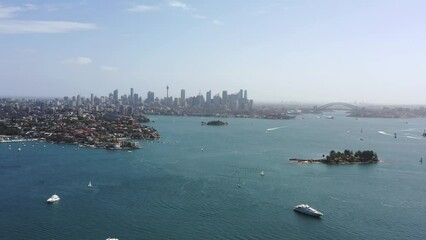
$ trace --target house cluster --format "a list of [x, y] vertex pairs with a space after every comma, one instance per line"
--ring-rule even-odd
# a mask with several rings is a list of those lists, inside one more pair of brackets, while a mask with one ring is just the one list
[[43, 140], [55, 143], [72, 144], [78, 144], [84, 146], [96, 148], [115, 149], [135, 149], [140, 148], [138, 140], [151, 140], [160, 138], [159, 132], [152, 127], [140, 124], [148, 119], [143, 116], [134, 117], [111, 113], [94, 112], [90, 113], [79, 114], [73, 111], [68, 111], [52, 113], [43, 113], [39, 111], [29, 111], [25, 108], [21, 109], [8, 106], [4, 106], [0, 108], [0, 135], [3, 135], [3, 140], [13, 137], [18, 138]]

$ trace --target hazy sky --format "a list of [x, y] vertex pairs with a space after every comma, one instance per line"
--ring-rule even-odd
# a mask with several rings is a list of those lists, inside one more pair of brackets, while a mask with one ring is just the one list
[[426, 1], [358, 0], [312, 1], [298, 0], [289, 1], [269, 0], [198, 0], [116, 1], [112, 0], [62, 1], [58, 0], [42, 1], [0, 0], [0, 96], [52, 96], [57, 97], [77, 95], [105, 95], [119, 88], [119, 94], [129, 94], [131, 86], [145, 99], [147, 91], [154, 91], [157, 97], [165, 97], [166, 85], [170, 85], [170, 95], [178, 97], [181, 89], [186, 89], [186, 96], [196, 95], [211, 90], [213, 94], [226, 90], [231, 93], [244, 89], [248, 89], [248, 97], [257, 101], [344, 102], [426, 104]]

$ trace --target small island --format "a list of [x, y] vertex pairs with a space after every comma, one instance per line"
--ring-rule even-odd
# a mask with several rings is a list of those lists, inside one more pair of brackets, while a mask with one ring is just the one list
[[322, 156], [326, 158], [320, 159], [299, 159], [293, 158], [289, 160], [292, 161], [296, 161], [299, 163], [314, 163], [337, 164], [342, 164], [363, 163], [378, 163], [379, 161], [377, 154], [373, 151], [369, 150], [365, 151], [358, 151], [354, 153], [353, 152], [349, 150], [345, 150], [342, 152], [337, 152], [333, 150], [330, 152], [328, 156]]
[[226, 122], [221, 121], [217, 120], [213, 120], [215, 121], [203, 122], [205, 121], [201, 122], [201, 125], [218, 126], [224, 126], [229, 124]]

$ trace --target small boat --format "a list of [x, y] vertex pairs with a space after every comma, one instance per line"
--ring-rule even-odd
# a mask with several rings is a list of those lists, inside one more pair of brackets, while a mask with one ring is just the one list
[[89, 188], [94, 186], [92, 184], [91, 181], [89, 181], [88, 186]]
[[237, 184], [237, 188], [241, 188], [242, 187], [241, 183], [241, 179], [240, 178]]
[[421, 164], [423, 162], [423, 158], [421, 156], [420, 161]]
[[21, 151], [21, 148], [18, 148], [18, 151]]
[[260, 175], [262, 176], [266, 175], [264, 173], [264, 171], [261, 171]]
[[57, 195], [56, 194], [52, 195], [48, 200], [47, 198], [47, 203], [51, 203], [56, 202], [60, 200], [60, 197]]
[[113, 238], [109, 237], [105, 240], [120, 240], [117, 238]]
[[318, 217], [320, 217], [324, 214], [318, 211], [306, 204], [301, 204], [294, 207], [294, 211], [311, 216]]

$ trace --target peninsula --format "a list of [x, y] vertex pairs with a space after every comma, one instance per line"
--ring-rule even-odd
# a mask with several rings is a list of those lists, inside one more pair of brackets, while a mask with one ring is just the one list
[[140, 124], [139, 122], [146, 122], [150, 120], [143, 115], [137, 116], [129, 116], [105, 112], [77, 113], [71, 111], [63, 110], [60, 112], [42, 112], [34, 108], [33, 110], [10, 108], [8, 106], [0, 109], [3, 117], [0, 121], [0, 142], [12, 141], [22, 139], [27, 139], [45, 141], [62, 144], [76, 144], [87, 147], [107, 149], [137, 149], [141, 148], [137, 140], [152, 140], [160, 138], [159, 132], [152, 127]]
[[345, 150], [342, 152], [337, 152], [333, 150], [330, 152], [328, 156], [322, 156], [326, 158], [320, 159], [299, 159], [293, 158], [289, 160], [292, 161], [296, 161], [300, 163], [314, 163], [337, 164], [342, 164], [363, 163], [377, 163], [380, 161], [379, 160], [376, 153], [372, 151], [366, 150], [368, 151], [358, 151], [354, 153], [353, 152], [349, 150]]

